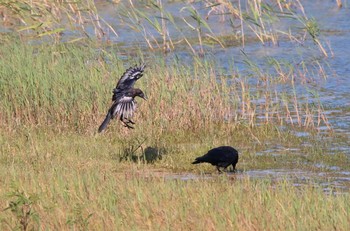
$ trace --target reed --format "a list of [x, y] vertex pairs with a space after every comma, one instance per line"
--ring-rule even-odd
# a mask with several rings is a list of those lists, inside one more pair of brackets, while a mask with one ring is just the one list
[[[215, 67], [215, 63], [209, 60], [193, 59], [193, 66], [177, 64], [168, 67], [157, 58], [147, 61], [150, 64], [146, 71], [146, 75], [138, 84], [147, 94], [149, 102], [140, 102], [136, 118], [139, 129], [145, 129], [158, 137], [167, 132], [215, 130], [218, 126], [227, 131], [241, 123], [253, 126], [261, 122], [269, 124], [289, 124], [308, 128], [331, 127], [324, 113], [324, 109], [316, 94], [308, 95], [312, 87], [306, 83], [314, 77], [309, 74], [313, 69], [280, 63], [275, 59], [271, 66], [278, 72], [263, 72], [247, 58], [246, 62], [252, 75], [257, 76], [257, 81], [251, 81], [250, 74], [246, 76], [233, 70], [228, 74]], [[93, 42], [89, 47], [65, 44], [48, 47], [43, 45], [29, 46], [19, 43], [6, 43], [1, 49], [2, 58], [0, 62], [1, 72], [1, 95], [0, 104], [3, 109], [0, 113], [1, 127], [10, 130], [23, 125], [30, 126], [52, 126], [59, 130], [87, 132], [94, 132], [96, 124], [100, 123], [109, 105], [111, 91], [119, 78], [126, 68], [116, 56], [103, 49], [95, 51]], [[112, 126], [119, 132], [124, 129], [120, 126]], [[303, 100], [304, 93], [308, 100]], [[319, 69], [319, 65], [314, 65]]]

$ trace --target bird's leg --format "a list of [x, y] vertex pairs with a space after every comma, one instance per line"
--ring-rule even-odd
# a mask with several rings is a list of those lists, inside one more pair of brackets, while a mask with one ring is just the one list
[[217, 171], [218, 169], [219, 174], [223, 172], [221, 171], [219, 166], [217, 166]]
[[134, 129], [135, 128], [131, 126], [129, 121], [126, 121], [122, 120], [122, 121], [124, 124], [124, 126], [130, 129]]
[[233, 170], [232, 168], [232, 172], [236, 173], [235, 165], [233, 164], [232, 163]]
[[125, 119], [121, 114], [120, 119], [120, 121], [123, 122], [124, 126], [130, 129], [134, 129], [135, 128], [128, 124], [130, 123], [134, 124], [131, 120], [131, 123], [129, 119]]
[[129, 128], [130, 129], [134, 129], [134, 127], [133, 127], [127, 123], [126, 123], [123, 121], [125, 127]]
[[124, 122], [127, 126], [127, 127], [132, 129], [135, 128], [130, 125], [131, 124], [135, 124], [131, 119], [125, 118], [123, 118], [127, 121], [125, 122]]
[[127, 119], [127, 123], [135, 124], [136, 123], [131, 120], [132, 119]]

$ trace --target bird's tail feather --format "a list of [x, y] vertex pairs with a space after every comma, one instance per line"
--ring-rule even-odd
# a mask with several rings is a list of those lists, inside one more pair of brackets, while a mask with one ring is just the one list
[[111, 114], [112, 113], [108, 112], [105, 119], [104, 120], [100, 126], [98, 130], [99, 133], [103, 131], [105, 129], [106, 129], [107, 126], [111, 119]]
[[197, 158], [197, 160], [196, 158], [194, 162], [191, 163], [193, 164], [197, 164], [202, 162]]

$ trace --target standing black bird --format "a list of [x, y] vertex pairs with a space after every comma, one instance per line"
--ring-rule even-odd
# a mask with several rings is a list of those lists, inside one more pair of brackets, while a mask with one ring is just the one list
[[125, 127], [129, 128], [133, 128], [130, 124], [135, 124], [131, 119], [133, 115], [136, 108], [136, 104], [135, 97], [137, 96], [146, 100], [144, 93], [139, 89], [133, 87], [136, 81], [143, 76], [143, 72], [145, 67], [145, 63], [140, 66], [131, 67], [127, 69], [118, 82], [115, 89], [113, 89], [113, 94], [112, 101], [114, 101], [107, 114], [106, 117], [100, 126], [97, 132], [102, 132], [107, 126], [111, 119], [113, 119], [117, 116], [123, 123]]
[[233, 167], [233, 171], [235, 171], [235, 167], [238, 161], [238, 151], [233, 148], [229, 146], [219, 146], [221, 147], [214, 148], [208, 151], [208, 153], [200, 157], [197, 157], [193, 163], [191, 164], [205, 163], [209, 163], [217, 167], [217, 170], [221, 173], [220, 167], [222, 167], [225, 169], [230, 165], [234, 166]]

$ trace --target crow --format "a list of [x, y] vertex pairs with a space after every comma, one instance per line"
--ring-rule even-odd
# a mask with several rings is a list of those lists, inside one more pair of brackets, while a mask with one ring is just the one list
[[233, 171], [235, 171], [235, 168], [238, 161], [238, 151], [233, 148], [229, 146], [219, 146], [221, 147], [214, 148], [208, 151], [208, 153], [200, 157], [197, 157], [193, 163], [191, 164], [205, 163], [209, 163], [217, 167], [218, 172], [221, 173], [220, 167], [224, 168], [225, 169], [230, 165], [234, 166], [233, 167]]
[[135, 128], [130, 124], [135, 124], [131, 119], [133, 115], [136, 108], [136, 104], [135, 97], [137, 96], [145, 100], [147, 99], [141, 89], [133, 88], [136, 81], [143, 76], [143, 73], [146, 66], [143, 63], [142, 65], [128, 68], [121, 77], [116, 86], [113, 90], [113, 94], [112, 99], [113, 103], [108, 111], [106, 116], [104, 120], [100, 126], [97, 132], [102, 132], [107, 126], [111, 119], [113, 119], [118, 116], [121, 122], [122, 121], [125, 127], [131, 129]]

